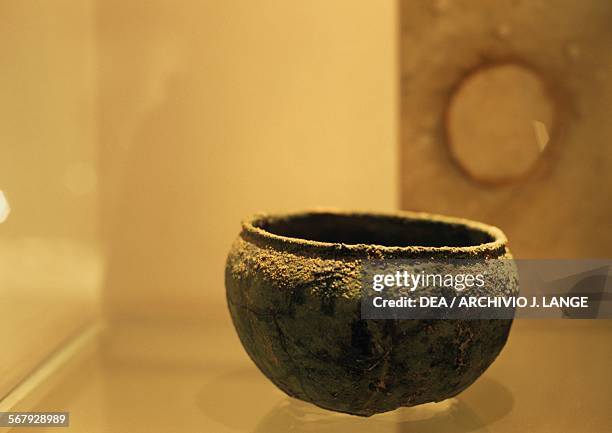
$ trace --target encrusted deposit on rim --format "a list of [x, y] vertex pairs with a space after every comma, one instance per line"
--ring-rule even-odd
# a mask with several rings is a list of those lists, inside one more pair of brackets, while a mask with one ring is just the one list
[[[391, 213], [375, 212], [329, 210], [325, 209], [279, 214], [258, 213], [242, 222], [242, 234], [252, 239], [259, 239], [282, 245], [322, 251], [342, 249], [353, 252], [369, 252], [374, 249], [394, 255], [429, 252], [434, 253], [478, 254], [489, 253], [494, 256], [505, 252], [507, 241], [505, 234], [498, 227], [467, 219], [421, 212], [401, 211]], [[471, 231], [488, 236], [487, 240], [476, 245], [450, 246], [425, 246], [413, 245], [395, 246], [383, 245], [375, 243], [350, 243], [322, 241], [273, 233], [264, 227], [283, 221], [289, 222], [293, 220], [321, 216], [337, 217], [349, 219], [354, 218], [377, 219], [384, 222], [400, 222], [410, 229], [409, 225], [421, 222]]]

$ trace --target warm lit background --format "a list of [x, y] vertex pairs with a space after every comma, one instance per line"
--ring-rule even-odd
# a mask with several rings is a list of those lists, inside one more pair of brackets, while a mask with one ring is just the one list
[[309, 1], [205, 2], [143, 1], [0, 1], [0, 114], [0, 186], [11, 206], [11, 214], [0, 227], [0, 317], [3, 329], [10, 329], [8, 350], [0, 362], [0, 398], [49, 353], [92, 318], [92, 307], [101, 302], [112, 317], [201, 320], [211, 316], [228, 326], [223, 281], [225, 255], [244, 218], [258, 211], [278, 211], [320, 206], [391, 210], [397, 205], [397, 153], [396, 12], [394, 2]]
[[130, 3], [115, 0], [99, 2], [97, 13], [99, 64], [99, 135], [103, 233], [108, 262], [106, 302], [113, 313], [185, 316], [218, 311], [211, 304], [224, 303], [223, 266], [228, 247], [238, 232], [240, 220], [257, 211], [275, 211], [322, 206], [391, 210], [397, 206], [396, 114], [397, 110], [395, 15], [394, 2], [306, 1], [181, 2], [181, 8], [173, 1]]

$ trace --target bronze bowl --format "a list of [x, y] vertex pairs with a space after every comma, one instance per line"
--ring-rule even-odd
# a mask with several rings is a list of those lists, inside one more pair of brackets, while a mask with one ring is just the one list
[[[440, 401], [456, 395], [473, 383], [495, 359], [505, 345], [513, 319], [449, 320], [367, 320], [361, 318], [361, 272], [364, 261], [372, 259], [511, 259], [504, 234], [498, 228], [467, 220], [420, 213], [406, 212], [392, 214], [354, 213], [334, 211], [310, 211], [284, 215], [258, 215], [244, 222], [227, 258], [225, 277], [228, 304], [232, 319], [243, 346], [254, 363], [271, 381], [288, 395], [330, 410], [363, 416], [368, 416], [402, 407]], [[490, 294], [518, 292], [509, 275], [504, 285], [486, 288]]]

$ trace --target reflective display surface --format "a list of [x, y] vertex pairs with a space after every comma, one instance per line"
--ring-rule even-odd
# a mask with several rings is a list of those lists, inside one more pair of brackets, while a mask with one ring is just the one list
[[[266, 380], [247, 357], [227, 319], [221, 318], [213, 323], [151, 323], [135, 322], [112, 325], [96, 340], [94, 350], [70, 367], [70, 373], [65, 375], [36, 406], [35, 410], [71, 411], [71, 432], [152, 432], [156, 431], [205, 432], [446, 432], [602, 432], [610, 429], [609, 408], [612, 403], [612, 376], [608, 373], [612, 360], [612, 321], [544, 321], [519, 320], [515, 323], [507, 346], [492, 367], [472, 386], [457, 397], [437, 404], [429, 404], [365, 418], [333, 413], [287, 397]], [[19, 428], [19, 432], [40, 432], [46, 429]]]

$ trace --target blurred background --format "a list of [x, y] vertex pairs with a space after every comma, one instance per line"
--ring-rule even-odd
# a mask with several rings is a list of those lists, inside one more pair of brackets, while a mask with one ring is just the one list
[[350, 208], [394, 209], [397, 201], [397, 112], [395, 8], [392, 2], [353, 4], [349, 1], [279, 2], [185, 2], [181, 6], [165, 1], [146, 2], [146, 7], [126, 6], [124, 2], [100, 1], [97, 11], [100, 103], [99, 133], [103, 239], [108, 247], [107, 302], [113, 312], [174, 315], [199, 314], [213, 303], [224, 302], [223, 271], [225, 256], [242, 219], [255, 212], [330, 206]]
[[[90, 414], [75, 423], [85, 431], [118, 431], [130, 424], [138, 432], [148, 407], [163, 406], [170, 415], [188, 406], [197, 416], [183, 420], [186, 432], [213, 421], [216, 431], [282, 431], [291, 422], [295, 431], [322, 428], [295, 424], [311, 410], [289, 405], [264, 381], [239, 346], [226, 311], [223, 277], [224, 258], [242, 219], [255, 212], [296, 210], [318, 206], [371, 210], [413, 209], [467, 217], [501, 226], [516, 257], [608, 258], [611, 252], [612, 80], [612, 3], [600, 0], [547, 2], [539, 0], [323, 1], [143, 1], [89, 0], [23, 1], [1, 0], [0, 5], [0, 185], [11, 211], [0, 226], [0, 322], [6, 332], [0, 366], [0, 408], [52, 408]], [[464, 400], [401, 416], [407, 430], [418, 425], [421, 432], [463, 422], [466, 431], [478, 431], [511, 411], [516, 389], [499, 379], [521, 365], [548, 371], [528, 357], [529, 350], [560, 354], [562, 340], [551, 340], [547, 324], [518, 325], [504, 364]], [[611, 335], [609, 325], [555, 325], [578, 338], [573, 351], [598, 354], [591, 360], [594, 372], [612, 359], [600, 345]], [[592, 383], [591, 394], [600, 397], [591, 409], [595, 424], [610, 401], [604, 390], [610, 380], [584, 374], [566, 387]], [[231, 403], [240, 392], [261, 397], [241, 421], [233, 419]], [[472, 412], [491, 392], [508, 397], [476, 416]], [[33, 378], [59, 354], [75, 362]], [[524, 404], [538, 404], [564, 384], [557, 382]], [[568, 418], [581, 409], [569, 400], [561, 405]], [[372, 425], [340, 422], [339, 428], [372, 429]], [[557, 368], [571, 368], [584, 360], [570, 358]], [[218, 391], [218, 401], [203, 393], [204, 386]], [[537, 349], [543, 335], [556, 346]], [[172, 422], [161, 415], [153, 418], [159, 427]], [[529, 386], [529, 376], [523, 373], [516, 385]], [[513, 418], [506, 425], [507, 430], [522, 425]], [[175, 395], [172, 405], [156, 398]], [[123, 414], [115, 421], [108, 414], [115, 410]]]

